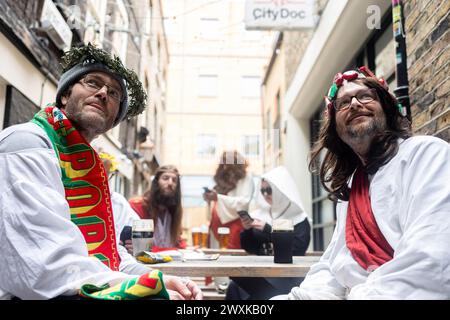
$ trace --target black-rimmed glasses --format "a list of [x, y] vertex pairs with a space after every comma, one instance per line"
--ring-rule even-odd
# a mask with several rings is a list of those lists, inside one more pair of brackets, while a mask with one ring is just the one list
[[350, 107], [352, 100], [354, 97], [362, 104], [366, 104], [376, 100], [377, 96], [376, 90], [372, 88], [371, 89], [367, 89], [359, 91], [356, 95], [350, 96], [344, 96], [336, 99], [334, 103], [334, 107], [337, 112], [340, 111], [344, 110]]
[[121, 102], [123, 98], [123, 95], [120, 89], [118, 89], [112, 85], [108, 84], [101, 79], [97, 77], [90, 75], [86, 76], [80, 80], [80, 83], [88, 90], [92, 92], [96, 92], [106, 86], [107, 88], [107, 96], [118, 102]]

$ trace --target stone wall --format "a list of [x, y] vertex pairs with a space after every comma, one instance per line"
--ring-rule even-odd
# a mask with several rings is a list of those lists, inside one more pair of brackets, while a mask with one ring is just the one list
[[450, 142], [450, 49], [450, 33], [449, 29], [450, 19], [450, 1], [422, 0], [407, 0], [404, 5], [406, 39], [407, 43], [407, 51], [410, 99], [414, 134], [421, 134], [434, 135]]

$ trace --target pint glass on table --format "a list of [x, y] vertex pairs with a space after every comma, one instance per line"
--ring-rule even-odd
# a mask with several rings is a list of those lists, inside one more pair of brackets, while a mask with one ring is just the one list
[[202, 225], [201, 228], [201, 247], [204, 248], [208, 248], [209, 246], [208, 239], [209, 241], [209, 230], [207, 226], [206, 225]]
[[293, 250], [294, 230], [292, 220], [284, 219], [278, 219], [273, 221], [272, 232], [272, 239], [274, 254], [274, 263], [292, 263]]
[[133, 255], [135, 256], [139, 253], [143, 251], [151, 251], [153, 243], [153, 237], [154, 227], [152, 219], [142, 219], [133, 221], [132, 231], [132, 235]]
[[201, 246], [202, 235], [201, 230], [199, 227], [195, 227], [191, 229], [192, 234], [192, 238], [193, 246]]
[[229, 239], [230, 233], [230, 229], [227, 227], [222, 227], [218, 228], [219, 245], [220, 249], [226, 249], [228, 246]]

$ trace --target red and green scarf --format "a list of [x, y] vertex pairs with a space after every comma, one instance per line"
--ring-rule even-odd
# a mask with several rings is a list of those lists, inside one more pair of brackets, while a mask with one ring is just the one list
[[371, 271], [389, 261], [393, 258], [394, 251], [387, 241], [379, 228], [374, 216], [371, 206], [369, 191], [369, 184], [367, 174], [359, 167], [355, 173], [353, 178], [347, 212], [346, 227], [346, 244], [353, 257], [358, 263], [362, 267], [366, 270]]
[[[103, 165], [97, 153], [76, 129], [72, 125], [65, 115], [63, 111], [53, 106], [49, 106], [37, 113], [31, 121], [44, 129], [51, 141], [60, 164], [66, 199], [70, 207], [71, 219], [79, 228], [83, 235], [88, 248], [89, 255], [97, 258], [115, 272], [119, 270], [120, 258], [117, 249], [111, 200], [107, 176]], [[168, 293], [164, 285], [162, 272], [153, 270], [141, 276], [132, 278], [121, 282], [112, 287], [108, 284], [99, 287], [91, 284], [84, 284], [80, 289], [80, 295], [86, 298], [108, 300], [122, 300], [146, 298], [150, 296], [154, 296], [165, 299], [169, 299]]]
[[97, 153], [77, 130], [73, 126], [61, 110], [53, 106], [49, 106], [37, 113], [31, 121], [43, 128], [50, 139], [60, 164], [66, 199], [70, 207], [71, 219], [79, 228], [85, 239], [88, 249], [89, 255], [97, 258], [114, 271], [119, 271], [120, 258], [117, 249], [111, 200], [106, 172]]

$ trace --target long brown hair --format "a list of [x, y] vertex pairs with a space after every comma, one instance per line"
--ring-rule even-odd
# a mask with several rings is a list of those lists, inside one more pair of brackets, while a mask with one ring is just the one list
[[[318, 138], [313, 147], [310, 156], [309, 168], [311, 172], [315, 173], [319, 172], [320, 179], [323, 186], [329, 193], [329, 198], [334, 201], [338, 199], [346, 201], [349, 199], [349, 193], [348, 182], [355, 169], [362, 164], [359, 158], [351, 148], [339, 138], [336, 129], [335, 109], [332, 107], [329, 113], [322, 123]], [[398, 103], [395, 97], [374, 79], [368, 78], [354, 80], [368, 87], [376, 90], [377, 96], [385, 114], [387, 126], [385, 131], [376, 135], [372, 142], [368, 155], [368, 163], [364, 168], [368, 174], [374, 174], [378, 169], [389, 161], [398, 151], [398, 138], [406, 139], [411, 136], [410, 122], [400, 114], [397, 107]], [[320, 155], [323, 149], [326, 150], [324, 159], [320, 165]]]
[[154, 219], [156, 229], [156, 221], [160, 213], [160, 203], [158, 203], [158, 195], [160, 191], [159, 180], [162, 174], [167, 172], [171, 172], [176, 174], [178, 178], [178, 182], [175, 190], [174, 203], [166, 206], [172, 218], [170, 227], [171, 235], [171, 240], [173, 244], [176, 244], [178, 238], [182, 231], [182, 214], [181, 195], [180, 176], [176, 167], [171, 165], [160, 166], [156, 171], [154, 178], [152, 181], [150, 189], [143, 194], [143, 201], [142, 206], [144, 210], [150, 218]]
[[241, 154], [236, 151], [224, 151], [221, 156], [219, 165], [214, 176], [214, 180], [216, 184], [214, 188], [217, 193], [222, 194], [226, 194], [230, 191], [236, 188], [237, 182], [246, 176], [246, 168], [249, 166], [246, 160]]

